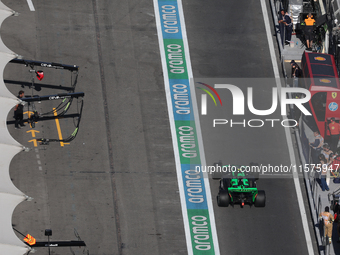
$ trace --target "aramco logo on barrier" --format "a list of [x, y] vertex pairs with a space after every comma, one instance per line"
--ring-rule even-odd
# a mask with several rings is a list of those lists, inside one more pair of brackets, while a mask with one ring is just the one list
[[[306, 89], [302, 88], [295, 88], [287, 87], [283, 88], [279, 91], [277, 87], [272, 87], [272, 104], [269, 109], [261, 110], [254, 108], [253, 91], [253, 87], [247, 87], [247, 106], [249, 111], [253, 114], [259, 116], [267, 116], [274, 113], [278, 106], [278, 96], [280, 99], [281, 116], [287, 116], [287, 105], [293, 105], [300, 110], [302, 114], [310, 116], [312, 114], [302, 105], [310, 100], [311, 96], [310, 92]], [[226, 89], [231, 92], [233, 104], [232, 109], [233, 115], [245, 115], [245, 96], [242, 90], [235, 85], [229, 84], [215, 84], [214, 87], [202, 82], [196, 82], [206, 87], [206, 88], [197, 87], [207, 93], [201, 95], [201, 115], [207, 115], [208, 110], [207, 101], [207, 94], [211, 97], [217, 107], [217, 103], [212, 93], [214, 93], [222, 107], [222, 100], [216, 89]], [[272, 127], [274, 127], [274, 122], [281, 121], [278, 119], [251, 119], [247, 121], [239, 122], [236, 124], [242, 124], [245, 128], [246, 124], [251, 127], [262, 127], [266, 121], [271, 123]], [[293, 119], [284, 119], [281, 123], [282, 126], [287, 127], [293, 127], [297, 125], [297, 121]], [[213, 126], [230, 123], [231, 127], [233, 122], [234, 121], [224, 119], [214, 119]], [[299, 94], [299, 97], [289, 98], [288, 94]]]

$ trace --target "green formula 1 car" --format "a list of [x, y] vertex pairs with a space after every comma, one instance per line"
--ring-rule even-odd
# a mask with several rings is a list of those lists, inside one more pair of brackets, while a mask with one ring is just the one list
[[266, 199], [265, 191], [257, 189], [256, 181], [258, 180], [258, 174], [256, 173], [246, 171], [246, 166], [227, 166], [223, 166], [230, 169], [227, 174], [224, 174], [222, 178], [220, 178], [219, 192], [217, 196], [217, 202], [218, 206], [223, 207], [227, 207], [230, 205], [239, 204], [243, 207], [245, 204], [254, 205], [257, 207], [264, 207]]

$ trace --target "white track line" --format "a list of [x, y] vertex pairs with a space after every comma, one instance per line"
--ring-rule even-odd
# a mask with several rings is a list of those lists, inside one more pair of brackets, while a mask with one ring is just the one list
[[32, 0], [27, 0], [27, 1], [30, 11], [35, 11], [35, 10]]
[[[310, 233], [307, 220], [307, 217], [304, 205], [299, 178], [297, 172], [293, 172], [293, 176], [296, 193], [302, 221], [303, 228], [304, 230], [307, 248], [309, 255], [314, 255], [314, 251]], [[272, 63], [275, 78], [277, 86], [279, 91], [279, 96], [282, 87], [281, 84], [280, 75], [276, 57], [273, 43], [271, 30], [270, 28], [267, 9], [265, 0], [261, 0], [261, 4], [263, 15], [265, 28], [266, 30], [269, 47]], [[293, 149], [292, 139], [291, 134], [289, 128], [285, 128], [285, 131], [291, 164], [296, 165], [296, 161]], [[283, 116], [284, 121], [288, 117]]]
[[164, 80], [165, 90], [167, 100], [168, 114], [169, 119], [172, 138], [173, 148], [176, 167], [177, 178], [179, 190], [181, 207], [182, 211], [184, 228], [185, 230], [185, 235], [187, 247], [188, 255], [193, 255], [192, 243], [190, 233], [190, 227], [187, 215], [187, 209], [184, 188], [182, 180], [182, 174], [181, 170], [180, 157], [179, 153], [177, 149], [178, 147], [177, 140], [173, 138], [176, 134], [175, 122], [172, 110], [173, 109], [171, 99], [171, 93], [169, 87], [170, 87], [169, 82], [168, 76], [167, 63], [164, 48], [164, 44], [162, 36], [162, 31], [159, 10], [158, 0], [153, 0], [154, 4], [156, 24], [160, 51], [162, 67], [164, 76], [165, 76]]
[[[182, 32], [183, 44], [185, 51], [187, 67], [187, 71], [189, 80], [191, 94], [192, 104], [194, 116], [196, 129], [197, 139], [199, 145], [201, 164], [206, 166], [206, 159], [205, 157], [203, 141], [201, 129], [199, 117], [199, 111], [197, 106], [197, 102], [194, 82], [191, 61], [188, 42], [186, 30], [182, 0], [178, 0], [178, 4], [179, 14], [181, 22], [181, 28]], [[220, 253], [219, 245], [216, 226], [214, 211], [213, 207], [212, 198], [209, 180], [208, 173], [203, 173], [204, 178], [204, 182], [206, 194], [207, 203], [210, 220], [210, 225], [211, 231], [214, 247], [215, 255], [219, 255]]]
[[[164, 44], [162, 36], [162, 29], [160, 23], [160, 18], [158, 0], [153, 0], [155, 9], [155, 16], [159, 42], [162, 66], [164, 77], [165, 89], [167, 100], [168, 109], [171, 132], [173, 137], [172, 142], [173, 142], [174, 152], [179, 190], [183, 220], [185, 232], [185, 236], [187, 245], [188, 255], [194, 255], [193, 252], [192, 241], [190, 231], [190, 227], [188, 219], [188, 214], [184, 189], [180, 160], [180, 156], [177, 147], [178, 149], [177, 139], [173, 139], [176, 135], [175, 120], [174, 121], [171, 93], [169, 87], [169, 81], [166, 58], [164, 48]], [[179, 19], [181, 22], [182, 40], [185, 53], [186, 64], [189, 82], [191, 87], [190, 91], [194, 91], [192, 84], [193, 77], [186, 31], [185, 25], [184, 14], [182, 6], [182, 0], [177, 1]], [[212, 238], [214, 245], [214, 255], [220, 255], [215, 221], [208, 178], [203, 178], [205, 187], [208, 210], [210, 221], [210, 226]], [[201, 159], [201, 164], [204, 165], [205, 163], [203, 144], [199, 122], [197, 118], [198, 114], [197, 105], [192, 102], [196, 102], [195, 93], [191, 93], [192, 98], [191, 99], [192, 107], [194, 108], [195, 124]]]

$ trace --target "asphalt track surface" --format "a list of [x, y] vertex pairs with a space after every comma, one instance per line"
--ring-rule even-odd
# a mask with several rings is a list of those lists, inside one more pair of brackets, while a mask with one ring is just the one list
[[[256, 109], [269, 109], [271, 102], [271, 87], [275, 87], [275, 80], [261, 79], [274, 77], [264, 25], [263, 17], [260, 3], [255, 1], [219, 2], [213, 5], [203, 1], [188, 1], [184, 5], [194, 79], [198, 82], [204, 82], [211, 85], [219, 83], [239, 85], [246, 96], [246, 87], [254, 87], [254, 104]], [[246, 206], [242, 208], [238, 206], [225, 208], [218, 208], [215, 197], [218, 192], [218, 181], [211, 180], [210, 184], [212, 192], [217, 231], [221, 254], [307, 254], [307, 249], [293, 179], [286, 176], [286, 178], [274, 176], [260, 179], [257, 184], [259, 189], [265, 190], [267, 198], [265, 209]], [[226, 91], [218, 90], [225, 106], [219, 108], [214, 106], [211, 99], [209, 104], [207, 116], [200, 116], [207, 166], [221, 160], [225, 164], [240, 164], [247, 165], [251, 162], [274, 166], [290, 166], [288, 150], [284, 129], [279, 124], [272, 128], [266, 124], [261, 128], [255, 128], [225, 125], [220, 125], [214, 128], [212, 124], [214, 119], [231, 119], [240, 122], [244, 119], [266, 119], [261, 116], [256, 116], [246, 111], [245, 116], [233, 116], [231, 112], [232, 106], [232, 97]], [[281, 119], [280, 112], [277, 111], [268, 117]], [[309, 218], [309, 231], [313, 234], [312, 224]], [[313, 236], [314, 251], [318, 253]], [[198, 91], [197, 95], [198, 101], [202, 93]], [[309, 205], [305, 202], [307, 212]]]
[[[36, 147], [29, 141], [33, 139], [28, 126], [20, 130], [15, 130], [13, 125], [9, 125], [9, 129], [14, 138], [32, 150], [17, 155], [11, 163], [10, 172], [15, 185], [34, 200], [21, 203], [14, 212], [13, 223], [18, 230], [25, 234], [29, 233], [39, 240], [45, 240], [44, 229], [53, 229], [52, 240], [77, 240], [73, 233], [75, 228], [92, 254], [187, 254], [173, 154], [153, 7], [152, 1], [64, 1], [34, 1], [35, 12], [30, 11], [25, 1], [20, 2], [5, 0], [5, 4], [21, 14], [17, 17], [10, 17], [3, 24], [1, 30], [2, 39], [9, 48], [28, 59], [79, 65], [80, 70], [76, 92], [85, 92], [83, 114], [77, 138], [68, 145], [61, 146], [59, 142]], [[269, 77], [273, 75], [259, 2], [223, 2], [185, 1], [183, 4], [194, 78], [255, 77]], [[306, 245], [292, 179], [261, 179], [258, 185], [267, 192], [267, 206], [263, 208], [218, 208], [214, 199], [214, 207], [221, 254], [307, 254]], [[206, 158], [208, 165], [220, 159], [227, 163], [229, 158], [239, 161], [279, 164], [289, 164], [286, 140], [282, 128], [265, 129], [260, 131], [227, 130], [223, 127], [217, 133], [212, 133], [209, 121], [201, 119]], [[63, 92], [63, 87], [69, 86], [69, 76], [58, 70], [45, 72], [45, 80], [38, 82], [33, 94], [48, 95]], [[22, 88], [27, 95], [32, 93], [27, 84], [32, 78], [27, 68], [9, 63], [4, 73], [8, 88], [15, 94]], [[58, 138], [57, 129], [54, 120], [36, 123], [37, 137]], [[74, 131], [73, 119], [62, 119], [60, 124], [64, 138]], [[38, 111], [49, 111], [56, 106], [54, 102], [36, 104]], [[54, 254], [71, 254], [68, 248], [54, 248]], [[211, 181], [212, 196], [217, 195], [218, 183]], [[36, 254], [48, 254], [44, 248], [37, 248]], [[76, 254], [81, 254], [82, 250], [72, 248]], [[13, 111], [7, 118], [12, 120]]]
[[[35, 198], [32, 202], [24, 202], [16, 208], [13, 219], [16, 228], [24, 234], [29, 233], [38, 240], [46, 240], [43, 230], [51, 228], [53, 232], [52, 240], [75, 240], [74, 227], [85, 242], [91, 254], [186, 254], [186, 246], [178, 190], [162, 75], [152, 1], [34, 1], [35, 12], [30, 12], [26, 2], [3, 1], [22, 15], [7, 19], [2, 27], [2, 37], [6, 45], [24, 58], [80, 65], [80, 73], [76, 90], [85, 92], [83, 115], [78, 136], [73, 142], [63, 147], [58, 143], [38, 147], [38, 153], [29, 141], [32, 137], [28, 127], [18, 131], [10, 124], [9, 129], [15, 138], [24, 145], [33, 148], [29, 153], [21, 153], [14, 158], [11, 165], [11, 175], [15, 184], [26, 194]], [[5, 71], [5, 80], [30, 82], [31, 77], [27, 69], [18, 71], [18, 66], [9, 64]], [[36, 128], [46, 138], [58, 138], [56, 124], [52, 121], [37, 122]], [[45, 78], [41, 83], [68, 86], [70, 77], [62, 78], [60, 71], [55, 71], [60, 74]], [[64, 138], [74, 131], [72, 119], [60, 123]], [[34, 94], [43, 95], [55, 94], [58, 90], [41, 85], [39, 91], [34, 90]], [[20, 84], [8, 83], [8, 87], [15, 95], [20, 88]], [[55, 249], [55, 254], [71, 254], [68, 248]], [[50, 105], [36, 104], [41, 111], [51, 110]], [[47, 254], [47, 249], [37, 248], [37, 254]], [[30, 89], [25, 86], [25, 94], [31, 94]], [[82, 249], [72, 248], [79, 255]], [[7, 116], [12, 119], [13, 111]]]

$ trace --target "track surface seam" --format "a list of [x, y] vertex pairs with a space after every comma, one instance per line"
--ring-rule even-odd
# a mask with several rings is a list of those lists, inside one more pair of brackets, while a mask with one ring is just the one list
[[113, 197], [113, 204], [115, 220], [117, 241], [118, 255], [122, 255], [122, 240], [121, 233], [120, 220], [118, 208], [118, 203], [116, 182], [114, 169], [113, 156], [113, 152], [111, 136], [110, 128], [109, 113], [107, 101], [107, 96], [106, 83], [105, 79], [102, 52], [99, 23], [96, 0], [92, 0], [94, 19], [95, 25], [96, 39], [98, 55], [98, 59], [100, 72], [100, 82], [101, 80], [102, 93], [105, 123], [107, 141], [109, 157], [109, 161], [111, 176], [111, 185]]

